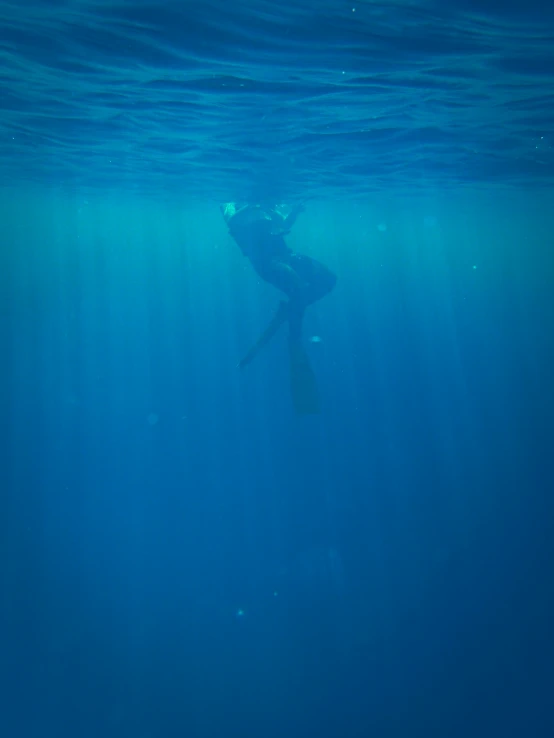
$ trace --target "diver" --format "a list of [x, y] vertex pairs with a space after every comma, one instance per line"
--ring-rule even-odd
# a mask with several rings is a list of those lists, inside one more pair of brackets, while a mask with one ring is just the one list
[[295, 253], [286, 245], [285, 238], [298, 216], [304, 209], [303, 204], [287, 208], [283, 206], [269, 207], [248, 204], [239, 207], [234, 203], [227, 203], [222, 208], [223, 215], [232, 236], [259, 276], [285, 294], [289, 300], [282, 301], [273, 319], [255, 344], [239, 363], [241, 368], [247, 365], [271, 339], [283, 323], [289, 322], [289, 349], [292, 397], [296, 411], [301, 414], [319, 413], [319, 400], [315, 378], [302, 343], [302, 324], [305, 311], [308, 306], [326, 295], [335, 287], [336, 275], [318, 261], [307, 256]]

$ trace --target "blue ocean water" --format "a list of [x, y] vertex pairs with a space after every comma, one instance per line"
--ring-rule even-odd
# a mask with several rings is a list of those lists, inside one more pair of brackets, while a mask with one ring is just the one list
[[496, 3], [492, 0], [460, 0], [456, 2], [348, 2], [341, 0], [286, 2], [243, 0], [237, 3], [172, 1], [54, 0], [53, 2], [2, 2], [2, 96], [1, 149], [3, 176], [32, 181], [69, 181], [79, 187], [123, 187], [128, 192], [168, 192], [216, 198], [265, 196], [331, 197], [370, 193], [390, 185], [410, 193], [416, 180], [420, 186], [428, 179], [442, 186], [536, 183], [550, 185], [554, 160], [552, 133], [553, 98], [552, 9], [543, 1]]
[[[554, 6], [533, 0], [295, 1], [0, 0], [0, 418], [0, 735], [10, 738], [341, 736], [552, 736], [554, 671], [552, 546], [554, 310]], [[322, 261], [337, 275], [336, 289], [306, 312], [304, 343], [320, 389], [321, 413], [303, 418], [293, 411], [285, 330], [243, 371], [236, 364], [272, 317], [281, 295], [256, 274], [228, 233], [219, 205], [227, 201], [305, 204], [286, 241], [293, 250]]]

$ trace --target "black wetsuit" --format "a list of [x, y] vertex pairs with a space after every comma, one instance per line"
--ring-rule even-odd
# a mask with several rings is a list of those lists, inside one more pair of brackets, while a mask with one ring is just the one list
[[286, 244], [284, 236], [288, 233], [298, 213], [294, 211], [287, 217], [282, 216], [276, 209], [265, 209], [255, 206], [247, 206], [239, 211], [228, 220], [229, 231], [243, 253], [251, 262], [255, 270], [260, 277], [289, 296], [291, 336], [299, 339], [303, 312], [308, 305], [322, 298], [332, 290], [336, 282], [336, 276], [324, 265], [312, 258], [292, 252]]

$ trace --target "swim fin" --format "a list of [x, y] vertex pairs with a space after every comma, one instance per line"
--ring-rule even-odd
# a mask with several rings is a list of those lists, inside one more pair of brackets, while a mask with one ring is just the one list
[[275, 315], [267, 327], [256, 342], [239, 362], [237, 367], [242, 368], [251, 362], [258, 354], [270, 341], [277, 332], [280, 327], [288, 318], [288, 302], [282, 301]]
[[300, 341], [291, 342], [289, 344], [290, 372], [290, 380], [292, 399], [295, 410], [298, 415], [303, 415], [318, 414], [320, 411], [319, 393], [316, 378], [307, 355]]

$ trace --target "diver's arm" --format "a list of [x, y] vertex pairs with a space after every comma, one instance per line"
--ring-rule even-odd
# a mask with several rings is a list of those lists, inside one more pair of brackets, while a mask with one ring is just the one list
[[286, 228], [290, 230], [295, 222], [299, 214], [303, 212], [305, 209], [304, 205], [301, 203], [293, 206], [290, 212], [284, 219], [284, 223]]

